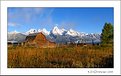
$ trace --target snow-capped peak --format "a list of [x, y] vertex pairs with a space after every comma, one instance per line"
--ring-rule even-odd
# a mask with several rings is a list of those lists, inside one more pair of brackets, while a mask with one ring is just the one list
[[63, 29], [65, 28], [60, 29], [56, 26], [52, 29], [52, 33], [55, 35], [63, 35], [64, 32], [68, 30]]
[[25, 33], [30, 34], [31, 34], [39, 32], [35, 29], [31, 29]]
[[52, 29], [52, 33], [56, 35], [62, 35], [62, 33], [60, 29], [56, 26]]
[[69, 35], [74, 36], [78, 36], [80, 34], [78, 32], [71, 29], [66, 33]]
[[52, 31], [57, 33], [58, 32], [60, 31], [58, 27], [56, 26], [55, 26]]
[[69, 31], [72, 33], [77, 32], [71, 29]]
[[59, 28], [56, 26], [52, 29], [55, 30]]
[[[41, 32], [46, 36], [48, 40], [57, 42], [57, 43], [61, 42], [59, 43], [63, 42], [61, 43], [71, 42], [69, 41], [77, 43], [76, 42], [84, 43], [82, 42], [88, 42], [86, 43], [92, 42], [93, 39], [95, 42], [100, 42], [100, 38], [101, 34], [89, 33], [82, 32], [78, 32], [72, 29], [66, 30], [63, 28], [58, 28], [56, 25], [51, 31], [47, 31], [45, 28], [41, 29], [31, 29], [25, 33], [24, 34], [22, 33], [16, 32], [18, 31], [8, 32], [8, 40], [11, 41], [9, 40], [14, 40], [19, 38], [18, 42], [19, 41], [23, 41], [26, 37], [27, 35]], [[20, 34], [17, 34], [18, 33]]]
[[38, 32], [42, 32], [42, 29], [38, 29]]
[[49, 35], [50, 32], [48, 31], [44, 28], [40, 31], [45, 35]]
[[19, 32], [15, 30], [16, 31], [8, 32], [8, 34], [14, 34], [21, 33]]
[[62, 30], [61, 28], [62, 32], [67, 31], [67, 29], [66, 31], [63, 27]]

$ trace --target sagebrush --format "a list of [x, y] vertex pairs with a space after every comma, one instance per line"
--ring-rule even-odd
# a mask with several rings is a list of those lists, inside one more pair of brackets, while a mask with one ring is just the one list
[[17, 47], [8, 47], [8, 68], [113, 68], [113, 47], [111, 46], [76, 46], [70, 47], [71, 46], [62, 47], [48, 48], [44, 48], [28, 47], [24, 47], [21, 46]]

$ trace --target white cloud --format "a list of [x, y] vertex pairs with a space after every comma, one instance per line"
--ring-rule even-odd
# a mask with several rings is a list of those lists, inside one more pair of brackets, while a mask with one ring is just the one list
[[[36, 19], [36, 16], [41, 15], [43, 15], [43, 8], [32, 8], [25, 7], [21, 8], [9, 8], [8, 15], [8, 19], [17, 20], [22, 19], [22, 21], [29, 22], [30, 22], [34, 19]], [[14, 12], [11, 12], [11, 9], [13, 11], [14, 9]]]
[[8, 26], [12, 26], [12, 27], [16, 26], [20, 26], [21, 25], [16, 23], [10, 22], [9, 21]]
[[[50, 26], [53, 25], [53, 21], [52, 14], [54, 10], [54, 8], [47, 10], [45, 9], [47, 8], [35, 7], [37, 8], [32, 7], [34, 8], [22, 7], [24, 8], [13, 8], [15, 9], [11, 8], [8, 9], [11, 10], [13, 9], [14, 10], [14, 12], [8, 11], [8, 22], [10, 21], [11, 22], [11, 20], [14, 21], [18, 20], [19, 23], [19, 20], [23, 23], [29, 24], [34, 25], [33, 21], [34, 23], [34, 21], [38, 21], [38, 22], [41, 26], [50, 25]], [[8, 27], [9, 26], [17, 26], [20, 24], [13, 23], [8, 23]], [[28, 26], [32, 27], [30, 25]]]

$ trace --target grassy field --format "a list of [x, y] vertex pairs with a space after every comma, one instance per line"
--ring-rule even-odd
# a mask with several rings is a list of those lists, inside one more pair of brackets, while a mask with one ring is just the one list
[[113, 50], [112, 46], [100, 46], [94, 45], [96, 46], [72, 46], [74, 47], [67, 46], [63, 47], [49, 48], [44, 48], [28, 47], [8, 47], [8, 68], [113, 68]]

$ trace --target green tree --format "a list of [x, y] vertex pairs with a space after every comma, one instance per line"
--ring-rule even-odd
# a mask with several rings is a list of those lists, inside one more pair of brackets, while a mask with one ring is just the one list
[[101, 40], [102, 44], [106, 44], [113, 43], [113, 25], [110, 23], [105, 23], [105, 24], [102, 30], [101, 36]]

